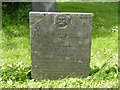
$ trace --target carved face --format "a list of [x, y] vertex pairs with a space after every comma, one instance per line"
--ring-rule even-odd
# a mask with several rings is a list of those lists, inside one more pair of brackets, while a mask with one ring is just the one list
[[57, 15], [55, 18], [55, 23], [57, 27], [61, 29], [66, 28], [67, 28], [70, 21], [70, 18], [65, 15], [64, 15], [60, 14], [62, 15]]
[[67, 21], [65, 17], [61, 16], [56, 19], [58, 19], [57, 24], [58, 22], [59, 26], [64, 27], [67, 23]]

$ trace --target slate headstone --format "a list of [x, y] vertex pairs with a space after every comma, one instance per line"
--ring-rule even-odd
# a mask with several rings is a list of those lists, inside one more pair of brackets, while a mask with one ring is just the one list
[[90, 58], [91, 48], [91, 34], [93, 19], [93, 14], [91, 13], [67, 13], [49, 12], [30, 12], [30, 24], [31, 44], [31, 50], [32, 70], [32, 78], [39, 80], [44, 79], [57, 79], [63, 77], [69, 76], [70, 75], [81, 76], [85, 77], [89, 75]]

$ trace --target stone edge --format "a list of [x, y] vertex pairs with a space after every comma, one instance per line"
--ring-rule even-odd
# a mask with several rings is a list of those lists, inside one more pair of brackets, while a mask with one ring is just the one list
[[81, 13], [69, 12], [34, 12], [33, 11], [29, 12], [30, 17], [32, 15], [47, 14], [77, 14], [82, 15], [93, 16], [95, 14], [91, 13]]

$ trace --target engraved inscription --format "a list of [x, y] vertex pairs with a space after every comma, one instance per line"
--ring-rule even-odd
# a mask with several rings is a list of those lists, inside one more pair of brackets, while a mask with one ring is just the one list
[[92, 19], [92, 17], [79, 17], [82, 22], [82, 27], [85, 28], [89, 28], [87, 27], [92, 28], [91, 26], [93, 26], [89, 24], [92, 22], [93, 22]]
[[32, 30], [32, 38], [34, 39], [39, 38], [39, 34], [40, 28], [35, 27], [34, 30], [33, 32]]
[[68, 27], [70, 22], [71, 22], [71, 18], [69, 16], [61, 14], [57, 15], [56, 14], [55, 21], [56, 27], [60, 29], [63, 29]]
[[85, 77], [89, 75], [90, 49], [91, 49], [90, 44], [91, 42], [92, 16], [89, 16], [89, 14], [73, 13], [54, 13], [48, 12], [45, 18], [43, 19], [42, 20], [40, 16], [47, 12], [32, 12], [32, 15], [30, 16], [31, 22], [30, 21], [31, 27], [31, 50], [32, 68], [32, 72], [31, 72], [33, 80], [34, 79], [40, 80], [43, 79], [52, 79], [54, 80], [60, 78], [61, 76], [65, 77], [71, 75], [73, 72], [75, 76], [81, 76]]

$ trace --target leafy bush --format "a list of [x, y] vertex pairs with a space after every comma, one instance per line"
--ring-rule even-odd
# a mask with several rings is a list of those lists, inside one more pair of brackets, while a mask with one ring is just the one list
[[23, 20], [21, 21], [27, 20], [28, 22], [29, 18], [29, 13], [32, 9], [32, 7], [31, 3], [27, 2], [4, 2], [2, 5], [2, 11], [3, 15], [9, 15], [10, 17], [8, 18], [13, 19], [20, 21]]

